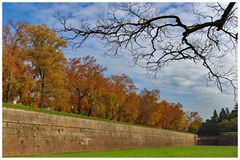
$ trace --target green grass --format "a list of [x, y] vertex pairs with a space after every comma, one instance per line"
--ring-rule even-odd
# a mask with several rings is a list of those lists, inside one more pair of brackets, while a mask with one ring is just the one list
[[[107, 122], [114, 123], [118, 123], [120, 122], [118, 121], [110, 120], [102, 118], [92, 117], [91, 117], [81, 114], [68, 113], [64, 112], [57, 111], [41, 108], [36, 108], [28, 106], [12, 104], [8, 103], [3, 103], [3, 107], [8, 108], [24, 110], [28, 111], [37, 112], [43, 113], [56, 115], [63, 116], [73, 117], [77, 118], [81, 118], [95, 120]], [[128, 123], [121, 122], [119, 123], [125, 124], [130, 124]]]
[[[189, 147], [180, 147], [158, 148], [153, 148], [137, 149], [115, 150], [107, 151], [87, 152], [65, 153], [60, 154], [29, 156], [32, 157], [237, 157], [237, 147], [235, 146], [191, 146]], [[148, 127], [148, 126], [137, 125], [133, 124], [115, 121], [101, 118], [89, 117], [85, 115], [68, 113], [63, 112], [59, 112], [51, 110], [35, 108], [21, 105], [18, 105], [3, 103], [3, 107], [17, 109], [25, 110], [29, 111], [38, 112], [57, 115], [88, 119], [101, 121], [113, 123], [119, 123], [127, 125], [133, 125], [137, 126]]]
[[187, 146], [185, 147], [178, 147], [158, 148], [154, 148], [134, 149], [114, 150], [106, 151], [83, 152], [69, 153], [55, 154], [49, 155], [45, 155], [29, 156], [32, 157], [96, 157], [148, 157], [206, 157], [237, 157], [237, 146]]
[[[81, 118], [100, 121], [111, 123], [116, 123], [126, 125], [138, 126], [143, 127], [155, 129], [159, 129], [161, 128], [156, 128], [149, 126], [142, 125], [130, 123], [123, 122], [114, 120], [104, 119], [105, 118], [92, 117], [81, 114], [68, 113], [64, 112], [57, 111], [41, 108], [36, 108], [28, 106], [12, 104], [10, 103], [3, 103], [3, 107], [8, 108], [24, 110], [28, 111], [37, 112], [43, 113], [56, 115], [63, 116], [73, 117], [77, 118]], [[160, 129], [163, 130], [165, 129]]]

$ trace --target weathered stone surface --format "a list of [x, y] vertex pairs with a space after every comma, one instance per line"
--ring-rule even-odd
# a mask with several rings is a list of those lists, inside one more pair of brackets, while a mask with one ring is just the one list
[[213, 145], [217, 146], [215, 145], [226, 146], [237, 146], [238, 142], [238, 134], [236, 133], [234, 134], [226, 135], [210, 136], [199, 137], [198, 142], [199, 145]]
[[195, 145], [197, 138], [195, 134], [183, 133], [159, 129], [150, 128], [110, 123], [92, 120], [68, 117], [34, 112], [12, 109], [3, 108], [3, 156], [23, 155], [46, 154], [67, 152], [84, 151], [96, 150], [117, 149], [131, 148], [152, 147], [179, 146]]

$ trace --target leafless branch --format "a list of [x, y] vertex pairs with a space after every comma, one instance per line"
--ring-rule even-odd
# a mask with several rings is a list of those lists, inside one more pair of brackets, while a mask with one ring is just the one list
[[[194, 10], [194, 14], [198, 16], [198, 23], [190, 25], [184, 24], [180, 17], [177, 15], [159, 15], [158, 12], [154, 12], [154, 3], [148, 3], [145, 5], [142, 3], [118, 3], [113, 6], [115, 7], [110, 8], [106, 19], [99, 19], [95, 26], [89, 26], [82, 21], [78, 28], [72, 27], [67, 23], [71, 17], [65, 17], [58, 14], [57, 18], [63, 27], [60, 31], [62, 33], [71, 33], [72, 37], [65, 37], [65, 39], [71, 42], [74, 46], [79, 47], [90, 37], [95, 37], [105, 41], [106, 46], [111, 46], [108, 53], [111, 55], [120, 55], [122, 50], [128, 50], [136, 64], [139, 65], [151, 71], [157, 71], [172, 62], [176, 61], [189, 59], [194, 62], [198, 61], [202, 62], [203, 66], [208, 70], [207, 79], [210, 81], [215, 81], [217, 86], [221, 92], [225, 92], [224, 88], [227, 86], [232, 86], [235, 94], [237, 93], [237, 85], [236, 87], [237, 76], [232, 76], [233, 72], [237, 74], [236, 69], [229, 68], [231, 69], [225, 73], [224, 67], [219, 67], [215, 60], [216, 59], [222, 59], [236, 49], [238, 39], [237, 26], [237, 18], [236, 14], [237, 8], [234, 2], [230, 2], [226, 7], [218, 3], [207, 4], [209, 9], [212, 11], [212, 15], [202, 11]], [[124, 13], [124, 15], [120, 15], [119, 12]], [[150, 14], [151, 13], [156, 13], [156, 15]]]

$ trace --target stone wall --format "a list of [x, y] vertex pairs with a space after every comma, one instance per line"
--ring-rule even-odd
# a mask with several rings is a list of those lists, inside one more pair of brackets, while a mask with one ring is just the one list
[[47, 154], [67, 152], [117, 149], [131, 148], [154, 147], [179, 146], [195, 145], [197, 140], [196, 134], [183, 133], [172, 131], [135, 126], [110, 123], [100, 121], [77, 118], [56, 115], [19, 110], [3, 108], [3, 156], [29, 155], [40, 154]]
[[238, 142], [238, 137], [237, 133], [235, 134], [229, 135], [225, 135], [211, 136], [199, 137], [198, 142], [199, 145], [213, 145], [217, 146], [215, 145], [226, 146], [237, 146]]

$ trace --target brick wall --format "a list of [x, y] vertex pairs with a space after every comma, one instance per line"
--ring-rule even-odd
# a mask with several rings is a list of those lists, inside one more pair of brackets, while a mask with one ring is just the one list
[[46, 154], [81, 151], [117, 149], [131, 148], [152, 147], [179, 146], [195, 145], [197, 137], [193, 134], [157, 129], [134, 126], [110, 123], [92, 120], [77, 118], [33, 112], [21, 110], [3, 108], [3, 156], [23, 155]]

